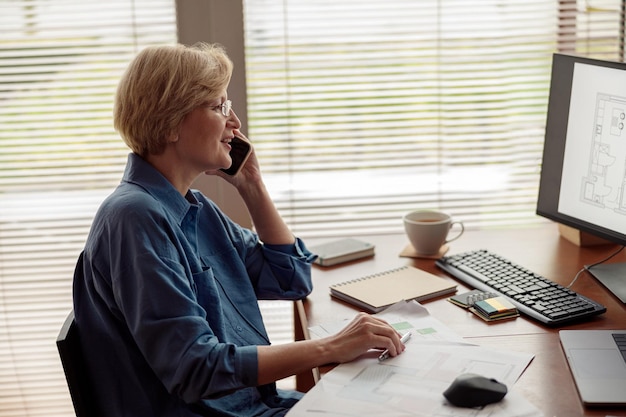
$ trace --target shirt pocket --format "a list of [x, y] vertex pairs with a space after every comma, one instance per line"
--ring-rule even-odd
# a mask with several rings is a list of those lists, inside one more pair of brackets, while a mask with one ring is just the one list
[[206, 311], [206, 320], [216, 335], [223, 335], [224, 325], [221, 302], [220, 292], [216, 282], [213, 269], [210, 267], [203, 267], [203, 271], [192, 274], [193, 285], [198, 304]]

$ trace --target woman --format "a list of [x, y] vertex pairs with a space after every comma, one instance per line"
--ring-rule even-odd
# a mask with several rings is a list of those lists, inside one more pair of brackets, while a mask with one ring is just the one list
[[[394, 356], [404, 349], [397, 332], [386, 323], [361, 313], [339, 334], [323, 339], [270, 346], [256, 299], [301, 299], [311, 291], [310, 264], [315, 258], [300, 240], [294, 237], [275, 208], [264, 185], [254, 151], [238, 174], [230, 177], [219, 170], [231, 166], [230, 143], [234, 136], [242, 137], [241, 124], [226, 97], [233, 65], [222, 48], [216, 45], [199, 44], [191, 48], [181, 45], [146, 48], [133, 60], [119, 84], [115, 101], [114, 126], [131, 150], [122, 181], [97, 212], [74, 278], [74, 311], [89, 369], [95, 382], [99, 405], [110, 416], [282, 416], [303, 394], [276, 390], [275, 381], [324, 364], [350, 361], [372, 348], [389, 349]], [[203, 174], [217, 175], [234, 185], [248, 207], [256, 232], [238, 226], [222, 213], [212, 201], [190, 187], [194, 179]]]

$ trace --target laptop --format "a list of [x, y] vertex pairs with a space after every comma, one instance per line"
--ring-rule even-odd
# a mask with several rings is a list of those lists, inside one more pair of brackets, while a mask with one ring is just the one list
[[579, 394], [584, 405], [593, 406], [617, 406], [626, 405], [626, 330], [561, 330], [559, 333], [560, 341]]

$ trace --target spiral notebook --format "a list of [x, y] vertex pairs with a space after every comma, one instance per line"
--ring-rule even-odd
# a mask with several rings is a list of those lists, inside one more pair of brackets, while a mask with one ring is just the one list
[[332, 296], [350, 303], [372, 313], [376, 313], [401, 300], [415, 300], [419, 302], [457, 292], [457, 285], [453, 282], [412, 266], [406, 266], [398, 268], [329, 286]]

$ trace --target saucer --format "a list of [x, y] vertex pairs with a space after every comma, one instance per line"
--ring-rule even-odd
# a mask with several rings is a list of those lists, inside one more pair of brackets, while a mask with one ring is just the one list
[[447, 253], [449, 249], [449, 245], [443, 245], [440, 249], [438, 253], [434, 254], [421, 254], [416, 251], [410, 243], [400, 252], [399, 256], [404, 257], [418, 258], [431, 259], [439, 259]]

